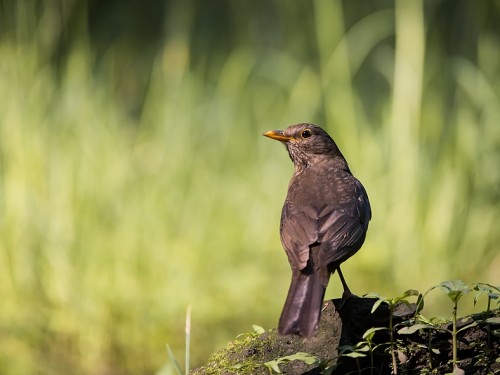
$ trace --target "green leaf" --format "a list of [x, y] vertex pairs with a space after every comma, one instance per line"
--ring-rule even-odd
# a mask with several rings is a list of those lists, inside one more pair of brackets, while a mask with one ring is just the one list
[[403, 298], [406, 298], [412, 296], [419, 296], [420, 294], [420, 292], [416, 290], [412, 289], [408, 289], [410, 290], [405, 291], [403, 295]]
[[485, 321], [486, 323], [493, 324], [495, 325], [500, 324], [500, 317], [490, 317], [492, 318], [487, 318]]
[[430, 322], [431, 324], [436, 326], [439, 325], [446, 323], [447, 323], [450, 321], [446, 318], [441, 316], [438, 316], [430, 318]]
[[264, 363], [265, 366], [271, 369], [276, 373], [280, 374], [282, 373], [280, 369], [277, 361], [276, 360], [272, 360]]
[[477, 284], [473, 284], [474, 286], [473, 288], [474, 290], [491, 292], [497, 291], [495, 292], [500, 292], [500, 288], [490, 284], [486, 283], [475, 283]]
[[500, 297], [500, 293], [488, 293], [488, 297], [491, 299], [499, 299]]
[[265, 331], [266, 330], [262, 327], [257, 325], [252, 325], [253, 330], [258, 334], [259, 334], [259, 335], [264, 333]]
[[366, 357], [366, 355], [362, 353], [356, 352], [350, 352], [352, 353], [344, 354], [342, 355], [348, 357], [353, 358], [357, 358]]
[[477, 292], [474, 298], [474, 305], [476, 305], [477, 301], [481, 295], [486, 294], [488, 295], [488, 298], [492, 299], [496, 299], [500, 297], [500, 289], [490, 284], [482, 283], [477, 283], [475, 284], [474, 285], [473, 290], [477, 291]]
[[297, 353], [279, 358], [278, 360], [281, 362], [298, 360], [306, 363], [307, 364], [312, 364], [317, 361], [317, 357], [305, 352], [297, 352]]
[[173, 352], [168, 344], [167, 345], [167, 349], [168, 355], [178, 375], [183, 375], [183, 374], [177, 361]]
[[279, 366], [280, 363], [298, 360], [310, 365], [318, 361], [317, 357], [314, 356], [308, 353], [302, 352], [297, 352], [297, 353], [290, 355], [278, 358], [274, 360], [270, 361], [264, 363], [264, 365], [272, 370], [277, 373], [281, 373]]
[[371, 341], [376, 331], [384, 330], [388, 330], [388, 328], [384, 327], [372, 327], [365, 332], [362, 337], [368, 341]]
[[451, 300], [455, 303], [465, 294], [469, 293], [472, 289], [471, 287], [460, 280], [453, 280], [449, 281], [445, 281], [440, 284], [441, 290], [446, 293]]
[[427, 324], [415, 324], [413, 325], [408, 327], [404, 327], [399, 330], [398, 333], [399, 334], [412, 334], [422, 329], [436, 329], [433, 325]]
[[460, 280], [451, 280], [449, 281], [444, 281], [439, 284], [432, 287], [427, 290], [424, 294], [425, 295], [435, 289], [439, 288], [455, 303], [465, 294], [471, 291], [474, 287], [467, 284]]
[[358, 352], [366, 352], [370, 351], [370, 346], [368, 344], [364, 343], [358, 343], [360, 344], [359, 347], [357, 347], [355, 351]]
[[417, 298], [416, 305], [416, 312], [418, 313], [423, 310], [424, 306], [424, 299], [422, 294], [420, 292]]
[[384, 302], [389, 304], [387, 300], [382, 298], [378, 300], [374, 303], [374, 304], [372, 308], [371, 313], [374, 313], [381, 304], [381, 303], [385, 303]]
[[280, 358], [285, 359], [291, 361], [295, 360], [299, 360], [307, 364], [312, 364], [318, 361], [317, 357], [305, 352], [298, 352], [294, 354]]

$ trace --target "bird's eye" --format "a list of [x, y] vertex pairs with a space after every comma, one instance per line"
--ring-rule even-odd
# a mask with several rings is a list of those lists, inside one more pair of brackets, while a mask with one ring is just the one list
[[301, 135], [303, 139], [304, 138], [308, 138], [312, 135], [310, 130], [309, 129], [305, 129], [307, 130], [302, 131]]

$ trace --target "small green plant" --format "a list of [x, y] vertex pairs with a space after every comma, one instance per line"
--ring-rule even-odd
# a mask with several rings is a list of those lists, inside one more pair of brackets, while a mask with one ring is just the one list
[[389, 325], [388, 329], [390, 337], [390, 349], [392, 360], [393, 374], [397, 374], [397, 368], [396, 355], [394, 335], [393, 316], [394, 311], [396, 307], [399, 303], [403, 303], [410, 307], [411, 304], [408, 298], [417, 296], [416, 310], [419, 311], [423, 308], [423, 298], [421, 294], [416, 290], [411, 289], [406, 291], [400, 296], [392, 298], [388, 298], [380, 296], [374, 293], [368, 294], [367, 297], [375, 297], [379, 299], [373, 304], [372, 311], [373, 314], [383, 302], [389, 306]]
[[339, 350], [339, 357], [344, 357], [353, 358], [356, 362], [357, 368], [359, 374], [361, 371], [361, 366], [360, 368], [359, 358], [361, 358], [366, 357], [366, 356], [365, 352], [369, 351], [369, 347], [366, 345], [364, 345], [364, 342], [360, 342], [355, 345], [345, 345], [340, 347]]
[[269, 370], [270, 375], [273, 372], [278, 373], [282, 373], [279, 367], [280, 364], [297, 360], [301, 361], [309, 365], [317, 362], [318, 361], [317, 357], [307, 353], [302, 352], [298, 352], [294, 354], [282, 357], [263, 363]]
[[[309, 365], [314, 363], [318, 363], [320, 361], [317, 357], [305, 352], [298, 352], [293, 354], [276, 358], [266, 362], [255, 361], [254, 359], [241, 362], [230, 367], [238, 372], [243, 371], [243, 373], [251, 373], [255, 370], [263, 367], [267, 368], [270, 374], [275, 373], [281, 374], [282, 372], [279, 365], [296, 360], [301, 361]], [[253, 332], [240, 334], [237, 338], [251, 339], [259, 336], [265, 332], [265, 329], [257, 325], [252, 325]]]
[[[441, 317], [434, 317], [429, 319], [419, 313], [423, 305], [423, 296], [418, 296], [422, 303], [416, 302], [418, 307], [416, 314], [416, 318], [414, 324], [402, 328], [398, 330], [398, 334], [412, 334], [417, 331], [427, 329], [431, 330], [448, 332], [452, 337], [452, 362], [454, 374], [460, 374], [464, 372], [458, 366], [458, 348], [457, 337], [459, 333], [478, 324], [475, 322], [470, 323], [459, 329], [457, 328], [458, 316], [458, 301], [466, 294], [475, 291], [474, 306], [481, 295], [486, 294], [488, 298], [486, 313], [487, 315], [491, 310], [491, 302], [499, 298], [500, 294], [500, 290], [496, 287], [489, 284], [482, 283], [466, 284], [460, 280], [453, 280], [451, 281], [445, 281], [428, 289], [424, 294], [424, 296], [433, 290], [440, 289], [449, 297], [453, 304], [452, 321], [452, 329], [450, 330], [442, 327], [448, 321]], [[439, 354], [439, 350], [432, 347], [432, 337], [429, 333], [429, 339], [428, 350], [430, 357], [429, 363], [432, 363], [432, 354]], [[488, 326], [488, 343], [491, 348], [490, 323], [495, 321], [496, 318], [488, 318], [484, 321]]]
[[452, 336], [452, 358], [453, 374], [459, 374], [463, 372], [458, 366], [458, 346], [457, 337], [458, 333], [477, 324], [476, 321], [457, 330], [457, 324], [458, 302], [464, 295], [474, 290], [474, 285], [469, 285], [460, 280], [452, 280], [450, 281], [444, 281], [439, 284], [432, 287], [425, 293], [425, 295], [434, 290], [439, 289], [445, 293], [453, 303], [452, 318], [452, 328], [451, 333], [448, 329]]
[[237, 339], [243, 337], [255, 337], [260, 335], [264, 333], [265, 331], [266, 330], [262, 327], [254, 324], [252, 327], [253, 331], [252, 332], [242, 333], [236, 336]]
[[298, 352], [291, 355], [281, 357], [262, 363], [258, 363], [251, 361], [243, 363], [239, 363], [231, 367], [236, 370], [240, 370], [251, 371], [263, 366], [267, 367], [269, 374], [276, 373], [281, 374], [282, 372], [279, 366], [282, 364], [296, 360], [301, 361], [309, 365], [318, 362], [318, 358], [308, 353], [302, 352]]
[[[443, 282], [428, 289], [424, 294], [412, 289], [406, 291], [400, 296], [392, 298], [383, 297], [372, 293], [366, 296], [376, 298], [371, 310], [373, 314], [383, 303], [388, 306], [389, 314], [387, 327], [372, 327], [363, 334], [361, 341], [354, 345], [346, 345], [339, 348], [339, 357], [353, 358], [358, 372], [377, 374], [376, 352], [383, 350], [387, 355], [391, 353], [392, 365], [392, 374], [404, 373], [406, 367], [398, 367], [412, 357], [412, 353], [422, 353], [421, 347], [429, 352], [429, 367], [420, 370], [422, 374], [443, 373], [443, 366], [448, 367], [450, 363], [437, 362], [439, 367], [434, 367], [433, 362], [441, 357], [432, 357], [441, 353], [438, 347], [433, 347], [433, 331], [447, 332], [452, 338], [452, 361], [453, 375], [464, 374], [458, 363], [458, 333], [477, 325], [488, 328], [488, 335], [500, 337], [500, 331], [494, 329], [500, 322], [497, 312], [491, 310], [500, 300], [500, 291], [498, 287], [483, 283], [466, 284], [459, 280]], [[339, 365], [337, 358], [321, 359], [310, 353], [300, 352], [275, 358], [265, 362], [268, 358], [244, 357], [238, 364], [228, 360], [227, 352], [241, 353], [249, 343], [266, 331], [258, 325], [253, 325], [253, 331], [236, 336], [243, 339], [228, 344], [228, 349], [217, 356], [212, 362], [222, 367], [212, 367], [215, 372], [222, 368], [234, 373], [253, 373], [257, 370], [280, 374], [283, 370], [283, 365], [292, 361], [301, 361], [308, 365], [314, 365], [327, 375]], [[436, 289], [442, 290], [454, 304], [451, 322], [449, 318], [439, 317], [426, 318], [421, 312], [424, 306], [424, 296]], [[474, 304], [478, 303], [480, 296], [488, 296], [486, 311], [482, 314], [474, 316], [472, 322], [463, 321], [464, 327], [459, 327], [458, 304], [463, 295], [475, 292]], [[191, 327], [191, 309], [189, 306], [186, 313], [186, 354], [185, 371], [183, 372], [170, 347], [166, 346], [170, 360], [169, 367], [161, 370], [158, 374], [170, 374], [174, 371], [178, 375], [188, 374], [189, 368], [190, 335]], [[474, 356], [475, 366], [491, 366], [490, 338], [488, 344], [484, 341], [471, 343], [480, 352]], [[417, 342], [410, 340], [412, 346], [404, 346], [405, 350], [400, 350], [405, 340], [397, 335], [410, 335], [423, 330], [428, 330], [428, 344], [422, 343], [422, 335]], [[394, 323], [394, 313], [401, 304], [409, 306], [414, 313], [410, 318], [402, 322]], [[382, 343], [376, 340], [377, 331], [388, 331], [390, 339]], [[365, 357], [369, 363], [362, 368], [360, 359]], [[416, 296], [416, 303], [410, 302]], [[281, 351], [278, 355], [284, 355]]]
[[[428, 319], [423, 316], [424, 315], [419, 315], [418, 318], [419, 323], [414, 323], [418, 320], [414, 319], [410, 322], [412, 325], [405, 326], [397, 331], [398, 334], [403, 335], [409, 335], [413, 334], [418, 331], [426, 329], [430, 331], [434, 330], [437, 331], [447, 331], [446, 329], [439, 327], [446, 322], [446, 319], [439, 317], [435, 317]], [[432, 370], [433, 356], [435, 354], [439, 354], [441, 351], [437, 348], [433, 348], [432, 340], [432, 336], [429, 331], [427, 346], [423, 345], [421, 347], [425, 348], [429, 355], [429, 363]]]
[[354, 358], [356, 361], [358, 369], [358, 372], [362, 372], [359, 363], [359, 358], [366, 357], [366, 353], [370, 353], [370, 374], [373, 374], [374, 365], [374, 361], [373, 354], [374, 350], [384, 344], [376, 345], [373, 340], [376, 332], [382, 330], [386, 330], [386, 327], [374, 327], [367, 330], [362, 337], [363, 341], [358, 342], [355, 346], [347, 345], [343, 346], [339, 348], [340, 355], [345, 357]]
[[[484, 283], [476, 283], [473, 288], [476, 292], [474, 299], [474, 304], [475, 306], [478, 300], [481, 295], [486, 294], [488, 298], [487, 300], [486, 315], [490, 314], [492, 301], [495, 300], [497, 305], [500, 303], [500, 289], [492, 285]], [[492, 349], [492, 343], [491, 338], [492, 334], [491, 325], [492, 323], [499, 324], [500, 318], [496, 317], [492, 317], [485, 320], [488, 337], [488, 348]]]
[[477, 292], [474, 299], [474, 304], [475, 306], [478, 300], [481, 295], [486, 294], [488, 298], [487, 303], [486, 313], [489, 313], [491, 310], [491, 302], [495, 299], [498, 305], [500, 302], [500, 288], [494, 286], [490, 284], [484, 283], [475, 283], [472, 289]]

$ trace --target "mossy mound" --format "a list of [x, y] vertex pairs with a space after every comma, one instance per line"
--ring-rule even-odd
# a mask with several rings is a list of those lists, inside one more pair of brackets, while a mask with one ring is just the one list
[[[363, 334], [369, 329], [375, 327], [388, 327], [389, 319], [389, 310], [386, 304], [382, 304], [372, 314], [372, 309], [377, 298], [349, 298], [343, 305], [340, 300], [327, 301], [322, 314], [318, 332], [314, 337], [307, 339], [294, 335], [280, 336], [275, 329], [264, 332], [257, 331], [236, 339], [210, 357], [207, 365], [193, 371], [192, 374], [202, 375], [223, 374], [267, 374], [274, 373], [297, 374], [345, 374], [349, 373], [372, 374], [392, 374], [392, 361], [389, 335], [386, 329], [377, 330], [371, 340], [373, 351], [363, 351], [360, 356], [350, 355], [339, 355], [343, 346], [352, 348], [345, 353], [352, 353], [358, 343], [363, 340]], [[451, 372], [451, 348], [450, 323], [446, 323], [431, 329], [412, 329], [404, 335], [397, 332], [403, 327], [411, 328], [415, 325], [414, 310], [405, 304], [400, 304], [395, 307], [393, 318], [394, 330], [394, 349], [397, 360], [398, 373], [407, 375], [418, 374], [439, 374]], [[500, 372], [500, 309], [462, 318], [459, 323], [458, 348], [459, 367], [467, 373], [480, 375]]]

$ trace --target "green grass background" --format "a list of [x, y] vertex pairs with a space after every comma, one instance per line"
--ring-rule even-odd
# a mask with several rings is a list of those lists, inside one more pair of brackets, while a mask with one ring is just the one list
[[[282, 1], [248, 3], [228, 1], [210, 6], [201, 2], [165, 1], [159, 35], [143, 45], [129, 34], [105, 44], [89, 23], [95, 2], [61, 1], [46, 2], [0, 2], [0, 78], [0, 374], [132, 374], [173, 373], [165, 349], [167, 342], [182, 359], [184, 342], [184, 316], [187, 305], [192, 304], [192, 366], [203, 364], [208, 354], [256, 323], [266, 328], [275, 327], [289, 284], [289, 267], [279, 240], [279, 214], [293, 167], [283, 147], [260, 136], [261, 132], [299, 122], [315, 122], [328, 129], [368, 192], [374, 213], [365, 245], [342, 269], [352, 290], [358, 294], [373, 292], [393, 297], [410, 288], [422, 290], [449, 278], [500, 284], [499, 223], [500, 145], [500, 59], [498, 2], [430, 1], [321, 1], [289, 3]], [[139, 16], [124, 5], [100, 10], [110, 31]], [[446, 297], [435, 294], [427, 303], [428, 314], [449, 313]], [[326, 297], [339, 297], [342, 289], [335, 275]], [[116, 10], [129, 9], [128, 18]]]

